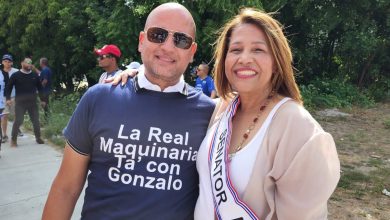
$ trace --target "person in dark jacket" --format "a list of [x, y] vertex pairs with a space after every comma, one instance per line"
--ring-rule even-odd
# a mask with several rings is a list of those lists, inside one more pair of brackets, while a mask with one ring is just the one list
[[[38, 107], [37, 104], [37, 98], [38, 94], [37, 92], [42, 90], [42, 85], [38, 75], [32, 71], [32, 60], [27, 57], [20, 63], [22, 68], [11, 76], [5, 92], [6, 95], [7, 105], [12, 105], [11, 94], [12, 88], [15, 87], [15, 120], [12, 128], [11, 137], [11, 147], [17, 147], [17, 140], [18, 130], [20, 126], [23, 122], [25, 112], [27, 111], [30, 117], [31, 121], [33, 125], [35, 137], [38, 144], [43, 144], [44, 142], [41, 138]], [[42, 103], [43, 106], [47, 103]]]

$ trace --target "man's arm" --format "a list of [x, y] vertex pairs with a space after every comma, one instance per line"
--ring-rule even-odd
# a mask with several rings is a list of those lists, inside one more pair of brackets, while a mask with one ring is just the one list
[[42, 82], [41, 82], [43, 87], [46, 87], [48, 80], [47, 79], [43, 79]]
[[214, 99], [218, 97], [217, 96], [216, 90], [213, 90], [210, 95], [210, 98]]
[[208, 82], [208, 90], [211, 91], [210, 96], [210, 98], [215, 99], [213, 98], [217, 98], [217, 95], [214, 84], [214, 81], [210, 76], [210, 80]]
[[9, 81], [9, 74], [5, 74], [3, 70], [2, 72], [0, 69], [1, 74], [2, 73], [4, 80], [4, 87], [3, 96], [6, 97], [6, 89], [8, 85]]
[[57, 175], [54, 180], [49, 194], [45, 205], [42, 217], [43, 220], [49, 220], [53, 219], [60, 220], [64, 219], [68, 220], [71, 218], [75, 205], [84, 186], [88, 169], [88, 165], [90, 158], [89, 156], [84, 156], [80, 154], [75, 151], [67, 144], [64, 150], [64, 154], [61, 166]]
[[49, 74], [47, 69], [46, 68], [44, 69], [40, 72], [40, 78], [43, 78], [42, 82], [41, 80], [42, 87], [46, 87], [46, 86], [48, 82], [48, 76]]
[[32, 70], [35, 72], [39, 75], [41, 74], [41, 71], [33, 65], [32, 66]]
[[11, 93], [15, 83], [15, 79], [16, 75], [15, 74], [11, 76], [7, 85], [6, 85], [4, 93], [5, 93], [6, 100], [10, 100]]
[[[43, 88], [43, 87], [39, 78], [39, 76], [37, 76], [36, 80], [35, 84], [36, 82], [36, 87], [39, 93], [40, 92], [41, 92]], [[37, 73], [32, 73], [35, 74]]]

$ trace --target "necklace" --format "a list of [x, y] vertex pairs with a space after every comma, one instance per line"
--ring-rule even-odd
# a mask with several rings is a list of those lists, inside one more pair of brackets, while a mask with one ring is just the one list
[[266, 108], [270, 102], [274, 95], [274, 91], [271, 91], [269, 95], [267, 97], [265, 101], [261, 107], [259, 108], [259, 112], [252, 121], [251, 123], [246, 130], [242, 137], [242, 139], [240, 143], [235, 147], [234, 152], [230, 153], [229, 156], [229, 160], [231, 160], [235, 155], [235, 154], [243, 148], [244, 144], [248, 138], [250, 134], [259, 120], [259, 118], [262, 113]]

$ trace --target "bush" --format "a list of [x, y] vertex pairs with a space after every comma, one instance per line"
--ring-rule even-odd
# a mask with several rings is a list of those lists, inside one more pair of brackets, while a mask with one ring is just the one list
[[[67, 124], [81, 97], [84, 92], [78, 91], [77, 92], [65, 94], [66, 93], [59, 94], [55, 94], [50, 97], [50, 115], [47, 122], [44, 119], [44, 114], [43, 110], [39, 106], [40, 123], [43, 137], [50, 140], [53, 143], [60, 146], [64, 146], [65, 142], [62, 132]], [[26, 130], [32, 131], [33, 127], [31, 122], [27, 114], [25, 114], [23, 126]]]
[[44, 129], [43, 134], [44, 137], [50, 139], [54, 143], [58, 145], [64, 146], [65, 142], [62, 133], [63, 129], [65, 128], [83, 93], [83, 92], [79, 91], [74, 92], [66, 94], [57, 94], [51, 98], [50, 111], [51, 113], [47, 122]]
[[327, 108], [333, 107], [340, 108], [350, 107], [356, 105], [363, 107], [369, 107], [374, 105], [374, 100], [370, 97], [369, 92], [361, 91], [355, 86], [345, 80], [329, 79], [317, 79], [306, 85], [301, 85], [300, 87], [304, 102], [307, 109]]
[[390, 118], [386, 119], [383, 123], [386, 129], [390, 129]]
[[371, 84], [368, 88], [368, 90], [371, 96], [378, 102], [383, 101], [390, 100], [390, 78], [386, 79], [387, 78], [383, 78], [381, 79], [377, 79], [377, 81], [373, 84]]

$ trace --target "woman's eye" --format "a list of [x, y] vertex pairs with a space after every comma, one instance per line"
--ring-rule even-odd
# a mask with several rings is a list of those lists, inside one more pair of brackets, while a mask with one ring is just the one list
[[261, 48], [255, 48], [254, 51], [257, 52], [262, 52], [265, 51]]
[[228, 51], [232, 53], [237, 53], [241, 51], [241, 49], [237, 48], [233, 48]]

